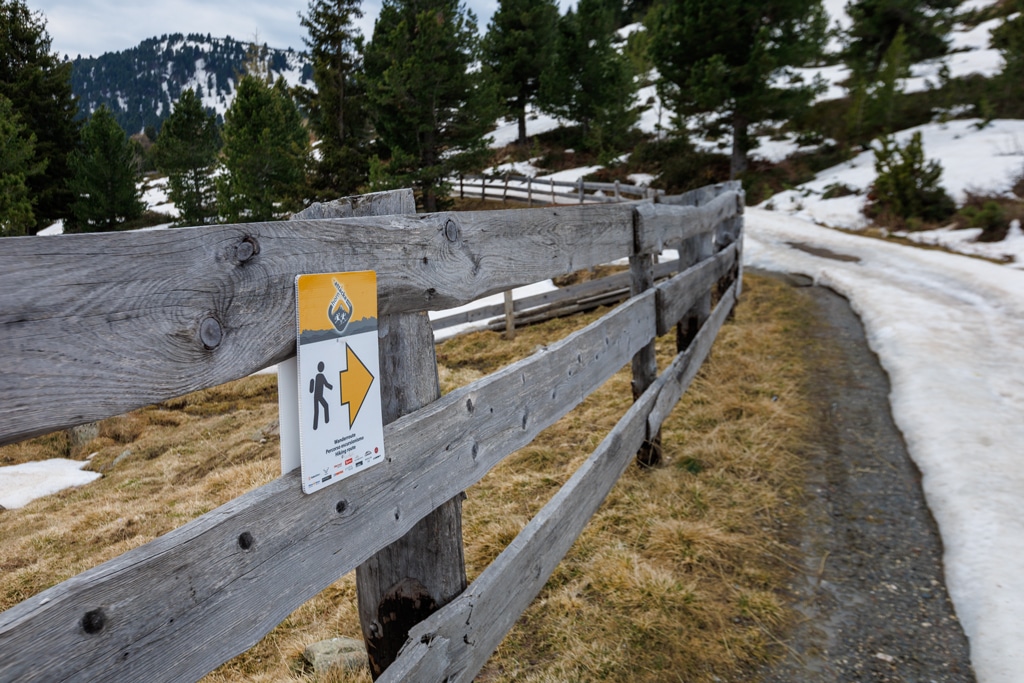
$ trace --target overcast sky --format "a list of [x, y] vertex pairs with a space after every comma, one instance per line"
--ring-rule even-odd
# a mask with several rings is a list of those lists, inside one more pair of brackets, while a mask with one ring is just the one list
[[[252, 40], [258, 31], [260, 42], [273, 47], [303, 49], [305, 32], [299, 25], [298, 12], [307, 12], [308, 0], [152, 0], [148, 2], [137, 0], [25, 0], [29, 8], [43, 13], [54, 51], [63, 56], [97, 56], [105, 52], [115, 52], [136, 46], [144, 39], [170, 33], [209, 33], [215, 37], [229, 36], [241, 40]], [[498, 4], [498, 0], [464, 0], [477, 17], [479, 31], [484, 30]], [[363, 0], [364, 17], [357, 23], [365, 36], [369, 37], [381, 4], [380, 0]], [[559, 0], [563, 10], [576, 0]]]

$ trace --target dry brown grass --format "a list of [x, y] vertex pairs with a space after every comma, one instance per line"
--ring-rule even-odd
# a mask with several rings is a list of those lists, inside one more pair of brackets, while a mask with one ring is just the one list
[[[21, 509], [0, 512], [0, 608], [4, 609], [52, 585], [156, 537], [277, 476], [279, 472], [276, 432], [276, 377], [260, 375], [104, 421], [100, 425], [99, 436], [70, 455], [81, 460], [96, 452], [88, 468], [103, 473], [104, 477], [91, 484], [37, 500]], [[69, 455], [67, 435], [59, 433], [0, 448], [0, 461], [5, 464]]]
[[[708, 364], [662, 430], [667, 464], [651, 472], [630, 468], [546, 586], [480, 674], [487, 681], [691, 681], [738, 680], [771, 655], [779, 634], [791, 617], [779, 597], [788, 574], [784, 536], [798, 512], [802, 478], [800, 446], [810, 422], [804, 388], [807, 315], [784, 285], [762, 278], [749, 278], [735, 321], [724, 327]], [[275, 378], [255, 377], [103, 422], [99, 437], [75, 457], [98, 451], [92, 466], [106, 474], [102, 480], [0, 514], [0, 607], [6, 608], [53, 584], [165, 532], [278, 475]], [[468, 492], [464, 518], [467, 570], [471, 580], [492, 561], [596, 446], [631, 403], [628, 373], [623, 370], [578, 408], [510, 458]], [[353, 576], [348, 575], [296, 611], [260, 643], [207, 677], [207, 681], [369, 681], [366, 673], [312, 675], [299, 665], [304, 645], [338, 635], [359, 636]], [[450, 339], [437, 348], [444, 390], [473, 381], [598, 318], [598, 312], [529, 327], [510, 342], [491, 331]], [[50, 457], [66, 445], [59, 434], [0, 449], [0, 458], [9, 462]], [[662, 369], [670, 359], [674, 341], [666, 337], [658, 350]]]

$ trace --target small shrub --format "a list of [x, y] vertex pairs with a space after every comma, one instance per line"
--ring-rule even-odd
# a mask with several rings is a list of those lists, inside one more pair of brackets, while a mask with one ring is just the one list
[[630, 157], [628, 165], [630, 172], [648, 172], [658, 176], [652, 185], [673, 194], [680, 193], [706, 185], [728, 179], [729, 158], [722, 155], [696, 150], [690, 141], [684, 137], [676, 137], [663, 140], [642, 142], [636, 145]]
[[984, 202], [980, 208], [973, 206], [964, 206], [960, 211], [958, 217], [966, 218], [967, 227], [976, 227], [983, 229], [983, 234], [998, 231], [1005, 231], [1008, 227], [1009, 221], [1001, 206], [997, 202], [989, 200]]
[[859, 194], [857, 190], [842, 183], [832, 183], [827, 186], [822, 196], [823, 199], [830, 199]]
[[929, 223], [938, 223], [949, 218], [955, 210], [955, 204], [939, 183], [943, 169], [937, 160], [925, 160], [920, 132], [915, 134], [905, 147], [899, 147], [892, 137], [881, 138], [881, 148], [875, 148], [875, 169], [877, 177], [870, 190], [865, 213], [879, 223], [888, 227], [909, 227], [908, 219], [915, 219], [914, 224], [923, 227]]
[[966, 203], [958, 212], [954, 218], [955, 223], [958, 228], [982, 228], [982, 233], [977, 239], [981, 242], [996, 242], [1005, 239], [1012, 221], [1024, 219], [1024, 204], [1018, 200], [1001, 196], [987, 196], [968, 193]]

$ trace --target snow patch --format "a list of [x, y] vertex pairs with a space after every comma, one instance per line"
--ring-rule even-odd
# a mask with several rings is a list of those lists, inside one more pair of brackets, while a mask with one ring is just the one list
[[84, 471], [81, 469], [89, 463], [60, 458], [24, 463], [16, 465], [0, 467], [0, 505], [10, 510], [23, 507], [33, 500], [56, 493], [66, 488], [87, 484], [101, 477], [100, 473]]
[[[1024, 303], [1024, 272], [964, 256], [915, 248], [819, 227], [797, 217], [756, 209], [747, 209], [744, 263], [769, 270], [805, 274], [845, 295], [864, 323], [869, 342], [891, 379], [892, 414], [922, 475], [922, 487], [943, 539], [946, 582], [959, 619], [970, 641], [972, 663], [979, 681], [986, 683], [1015, 683], [1024, 667], [1024, 619], [1024, 517], [1019, 512], [1024, 495], [1024, 468], [1019, 453], [1024, 440]], [[796, 242], [858, 258], [854, 263], [819, 257], [791, 247]], [[1018, 226], [1013, 239], [1021, 239]]]

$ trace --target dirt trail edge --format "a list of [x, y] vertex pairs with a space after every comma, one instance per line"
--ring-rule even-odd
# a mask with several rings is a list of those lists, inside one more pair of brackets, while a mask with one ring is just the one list
[[761, 683], [853, 681], [927, 683], [976, 681], [968, 657], [968, 642], [955, 615], [943, 580], [942, 545], [935, 522], [925, 504], [917, 468], [910, 459], [889, 408], [889, 380], [866, 341], [862, 325], [845, 298], [802, 277], [760, 273], [782, 278], [796, 287], [815, 313], [816, 373], [811, 382], [812, 399], [822, 407], [815, 442], [809, 450], [806, 519], [793, 535], [800, 570], [789, 589], [789, 600], [801, 616], [784, 643], [783, 660], [761, 672]]

